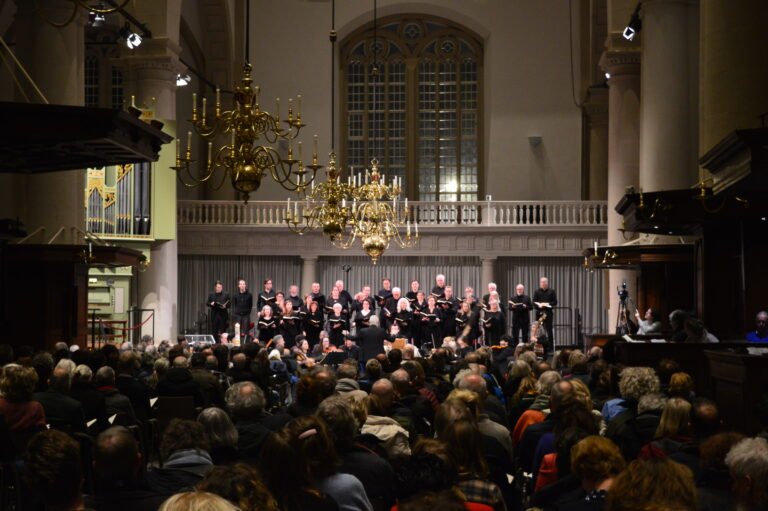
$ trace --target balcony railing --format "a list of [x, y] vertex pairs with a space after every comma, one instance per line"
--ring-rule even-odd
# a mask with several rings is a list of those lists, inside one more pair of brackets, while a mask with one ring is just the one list
[[[564, 227], [585, 226], [604, 226], [607, 222], [607, 205], [605, 201], [525, 201], [423, 202], [415, 201], [408, 204], [412, 219], [416, 219], [422, 226], [430, 227], [484, 226], [491, 227], [518, 226]], [[177, 207], [178, 225], [229, 225], [275, 227], [285, 226], [286, 201], [252, 201], [247, 204], [237, 201], [179, 201]], [[300, 215], [303, 211], [303, 205], [299, 202], [297, 207]]]

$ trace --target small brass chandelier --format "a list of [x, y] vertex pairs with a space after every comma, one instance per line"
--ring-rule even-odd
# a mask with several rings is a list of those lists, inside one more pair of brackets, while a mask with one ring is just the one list
[[360, 239], [362, 246], [374, 265], [393, 241], [401, 248], [412, 248], [419, 242], [419, 225], [415, 221], [412, 229], [408, 199], [401, 201], [399, 197], [401, 192], [401, 178], [393, 177], [389, 185], [386, 184], [386, 176], [379, 172], [378, 161], [374, 158], [371, 162], [371, 169], [365, 173], [365, 183], [361, 174], [356, 175], [350, 179], [357, 185], [352, 191], [353, 200], [351, 210], [350, 231], [343, 239], [337, 239], [333, 245], [346, 249], [351, 247], [356, 239]]
[[[180, 150], [180, 139], [176, 139], [176, 165], [170, 168], [176, 171], [180, 181], [185, 187], [196, 187], [212, 179], [218, 170], [223, 170], [220, 183], [213, 188], [220, 189], [228, 174], [233, 187], [244, 201], [248, 202], [250, 194], [258, 189], [265, 174], [269, 172], [273, 180], [287, 190], [303, 195], [315, 178], [317, 171], [323, 167], [318, 164], [317, 149], [317, 136], [314, 137], [314, 148], [310, 164], [303, 163], [301, 141], [297, 145], [298, 155], [294, 156], [294, 141], [304, 126], [301, 115], [301, 96], [297, 96], [297, 108], [294, 113], [293, 99], [288, 100], [287, 118], [281, 121], [280, 114], [280, 99], [276, 100], [275, 114], [271, 114], [260, 107], [260, 87], [254, 86], [251, 76], [252, 67], [249, 62], [250, 0], [246, 4], [246, 38], [245, 49], [246, 61], [240, 83], [235, 89], [232, 110], [222, 111], [220, 95], [221, 91], [217, 87], [214, 109], [213, 120], [207, 114], [207, 98], [202, 98], [202, 109], [198, 112], [197, 96], [193, 94], [192, 126], [198, 135], [208, 140], [207, 165], [197, 176], [191, 171], [192, 157], [192, 131], [188, 131], [186, 150]], [[214, 150], [211, 139], [220, 134], [228, 134], [231, 142]], [[278, 150], [271, 146], [284, 139], [288, 144], [287, 156], [283, 158]]]

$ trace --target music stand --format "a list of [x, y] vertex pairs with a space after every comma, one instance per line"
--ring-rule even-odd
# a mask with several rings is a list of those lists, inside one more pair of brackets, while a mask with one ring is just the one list
[[333, 352], [329, 352], [319, 361], [321, 364], [328, 365], [335, 367], [342, 364], [347, 358], [347, 354], [341, 351], [337, 351]]

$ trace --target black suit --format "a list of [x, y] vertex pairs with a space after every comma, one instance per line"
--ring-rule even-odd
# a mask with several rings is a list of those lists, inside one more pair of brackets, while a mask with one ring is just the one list
[[385, 340], [389, 340], [386, 330], [378, 326], [371, 326], [360, 330], [357, 335], [357, 343], [360, 348], [360, 353], [361, 361], [364, 363], [371, 359], [376, 357], [376, 355], [385, 353], [383, 344]]
[[[557, 304], [557, 299], [555, 291], [551, 288], [545, 290], [540, 288], [535, 291], [532, 299], [536, 313], [536, 319], [538, 320], [545, 312], [547, 316], [544, 322], [544, 326], [548, 334], [550, 340], [554, 343], [553, 320], [553, 309]], [[551, 307], [542, 308], [535, 305], [536, 302], [541, 303], [549, 303]]]
[[233, 313], [232, 320], [232, 324], [239, 323], [240, 327], [241, 336], [243, 336], [249, 331], [250, 321], [250, 317], [253, 306], [253, 296], [246, 288], [246, 292], [241, 293], [237, 290], [232, 296]]
[[43, 407], [47, 421], [55, 429], [61, 429], [73, 432], [84, 432], [86, 428], [83, 407], [79, 401], [50, 388], [43, 392], [38, 392], [34, 394], [34, 400], [39, 402]]
[[528, 341], [528, 333], [530, 326], [530, 311], [532, 308], [531, 298], [527, 294], [510, 296], [510, 310], [512, 314], [512, 336], [515, 344], [519, 343], [520, 339]]
[[124, 395], [130, 399], [132, 405], [137, 418], [142, 421], [146, 420], [150, 418], [150, 406], [149, 402], [151, 395], [151, 391], [150, 387], [141, 381], [128, 374], [119, 374], [116, 378], [115, 385], [118, 390]]

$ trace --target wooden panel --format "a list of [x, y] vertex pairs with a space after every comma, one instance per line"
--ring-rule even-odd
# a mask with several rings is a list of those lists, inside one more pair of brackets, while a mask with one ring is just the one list
[[763, 430], [754, 413], [754, 406], [762, 397], [768, 384], [768, 357], [744, 355], [725, 352], [705, 351], [711, 376], [713, 396], [721, 410], [721, 415], [724, 419], [726, 428], [753, 435]]

